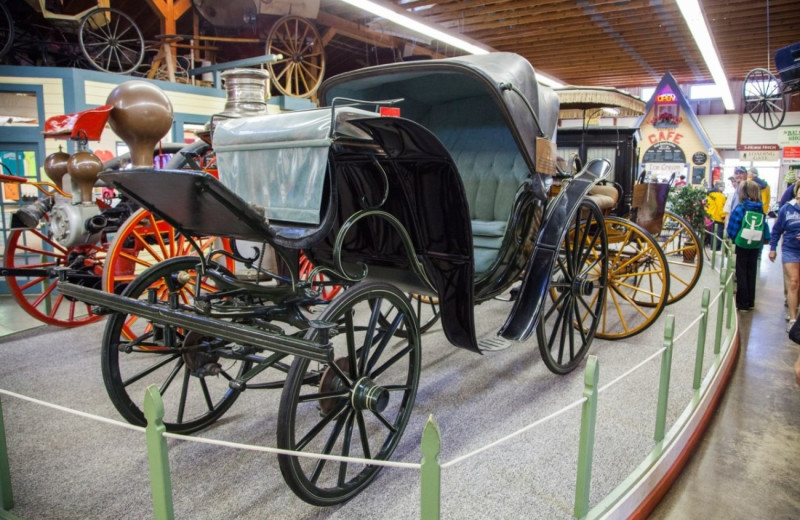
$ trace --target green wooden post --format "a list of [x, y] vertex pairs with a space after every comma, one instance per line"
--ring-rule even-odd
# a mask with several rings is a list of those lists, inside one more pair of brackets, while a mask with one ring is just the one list
[[710, 299], [710, 290], [704, 287], [701, 300], [701, 309], [702, 317], [699, 324], [696, 355], [693, 385], [693, 389], [698, 390], [700, 386], [702, 375], [702, 370], [704, 358], [704, 351], [706, 336], [708, 316], [708, 310]]
[[164, 409], [160, 393], [155, 385], [150, 385], [146, 390], [144, 404], [144, 414], [147, 421], [146, 438], [149, 462], [154, 518], [158, 520], [172, 520], [174, 516], [168, 453], [166, 440], [162, 434], [167, 430], [163, 423]]
[[712, 269], [716, 267], [717, 250], [716, 249], [718, 242], [719, 244], [719, 239], [716, 234], [717, 233], [712, 233], [711, 248], [712, 248], [711, 255], [711, 265]]
[[736, 272], [735, 271], [736, 260], [735, 255], [731, 254], [728, 263], [726, 271], [726, 278], [730, 278], [727, 287], [727, 329], [731, 330], [733, 323], [733, 317], [735, 312], [734, 295], [734, 285], [735, 275], [732, 279], [731, 275]]
[[664, 437], [666, 426], [666, 419], [671, 370], [672, 351], [674, 332], [674, 315], [668, 315], [665, 324], [663, 345], [665, 349], [662, 356], [656, 422], [654, 438], [656, 442], [662, 441]]
[[718, 300], [718, 304], [715, 327], [714, 350], [715, 355], [720, 353], [721, 349], [722, 332], [724, 321], [724, 314], [727, 298], [726, 269], [720, 269], [719, 291], [721, 294]]
[[577, 475], [574, 510], [574, 516], [581, 519], [588, 513], [591, 481], [591, 476], [597, 407], [597, 402], [599, 382], [599, 363], [595, 354], [587, 357], [587, 363], [584, 375], [584, 388], [583, 395], [586, 399], [582, 406], [582, 416], [581, 420]]
[[424, 428], [422, 436], [421, 449], [423, 455], [421, 463], [421, 520], [440, 520], [441, 469], [438, 457], [441, 447], [441, 439], [439, 427], [431, 414]]
[[0, 510], [8, 511], [13, 508], [13, 499], [11, 483], [10, 466], [8, 458], [7, 446], [5, 436], [5, 432], [2, 407], [2, 402], [0, 399]]

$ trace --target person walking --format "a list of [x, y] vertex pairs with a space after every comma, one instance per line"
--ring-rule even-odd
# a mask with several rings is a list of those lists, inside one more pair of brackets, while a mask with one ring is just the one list
[[735, 167], [733, 178], [731, 181], [734, 191], [727, 199], [724, 210], [726, 214], [725, 221], [726, 227], [733, 209], [737, 206], [739, 201], [738, 194], [739, 187], [747, 178], [747, 170], [743, 167]]
[[778, 243], [782, 238], [781, 254], [786, 290], [786, 299], [789, 322], [787, 326], [787, 332], [798, 318], [797, 308], [800, 297], [800, 182], [796, 182], [793, 189], [794, 199], [782, 206], [773, 226], [768, 258], [772, 262], [776, 260]]
[[716, 243], [716, 250], [720, 250], [724, 236], [724, 223], [726, 214], [724, 209], [726, 201], [726, 197], [723, 191], [724, 187], [724, 180], [717, 180], [707, 195], [706, 213], [712, 222], [711, 226], [711, 231], [716, 238], [712, 240]]
[[748, 171], [748, 179], [759, 185], [761, 198], [765, 214], [769, 212], [770, 208], [771, 193], [771, 189], [769, 185], [765, 180], [760, 178], [757, 168], [751, 167]]
[[769, 226], [766, 225], [766, 216], [763, 211], [759, 185], [753, 181], [745, 180], [739, 184], [738, 193], [739, 202], [730, 214], [727, 226], [728, 237], [734, 241], [736, 258], [735, 274], [736, 278], [736, 308], [741, 311], [750, 311], [754, 308], [758, 261], [763, 244], [770, 238]]

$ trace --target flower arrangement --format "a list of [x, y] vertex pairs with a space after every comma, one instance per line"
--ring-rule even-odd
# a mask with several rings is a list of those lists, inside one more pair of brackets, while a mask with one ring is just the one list
[[670, 112], [663, 112], [658, 116], [653, 118], [650, 122], [652, 125], [657, 127], [662, 126], [676, 126], [682, 122], [682, 118], [679, 117]]

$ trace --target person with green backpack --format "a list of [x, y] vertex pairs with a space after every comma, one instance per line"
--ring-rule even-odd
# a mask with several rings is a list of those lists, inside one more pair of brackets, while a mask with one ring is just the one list
[[786, 299], [789, 322], [786, 327], [789, 331], [797, 318], [797, 307], [800, 301], [800, 182], [796, 182], [793, 187], [793, 199], [781, 206], [776, 220], [773, 226], [769, 256], [770, 261], [774, 262], [777, 255], [777, 246], [782, 237], [781, 258], [783, 267], [786, 290]]
[[770, 241], [770, 230], [766, 222], [766, 217], [760, 193], [760, 185], [750, 180], [745, 180], [739, 184], [737, 192], [739, 202], [730, 215], [727, 227], [728, 237], [732, 239], [735, 245], [736, 263], [736, 308], [741, 311], [750, 311], [754, 308], [758, 262], [763, 244]]

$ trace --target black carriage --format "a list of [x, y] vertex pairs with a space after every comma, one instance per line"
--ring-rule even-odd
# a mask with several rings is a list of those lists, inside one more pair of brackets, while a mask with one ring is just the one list
[[778, 77], [774, 75], [768, 69], [758, 68], [749, 71], [744, 80], [742, 90], [744, 110], [759, 127], [768, 130], [777, 129], [784, 120], [787, 108], [788, 98], [800, 91], [800, 41], [777, 51], [774, 59]]
[[[214, 123], [213, 138], [220, 180], [201, 172], [142, 168], [101, 174], [101, 178], [161, 217], [185, 236], [218, 235], [234, 240], [233, 248], [163, 261], [141, 274], [119, 296], [68, 283], [59, 284], [59, 291], [110, 313], [102, 345], [103, 377], [112, 400], [125, 419], [143, 425], [142, 401], [145, 385], [157, 383], [165, 402], [165, 425], [172, 431], [191, 432], [211, 424], [228, 409], [244, 389], [282, 388], [277, 435], [278, 448], [385, 461], [391, 456], [411, 413], [419, 380], [421, 344], [418, 303], [436, 300], [447, 340], [474, 353], [481, 350], [475, 331], [475, 305], [512, 289], [513, 301], [498, 335], [519, 342], [535, 333], [544, 362], [553, 372], [564, 373], [576, 368], [591, 344], [606, 300], [607, 238], [602, 212], [586, 194], [609, 170], [608, 160], [593, 160], [553, 198], [549, 191], [556, 168], [554, 139], [559, 103], [551, 90], [538, 84], [531, 64], [512, 53], [376, 66], [332, 78], [319, 89], [323, 108], [302, 112], [247, 117]], [[319, 506], [346, 501], [368, 485], [381, 468], [356, 460], [329, 462], [289, 455], [278, 456], [285, 481], [303, 499]], [[325, 284], [340, 284], [347, 288], [331, 301], [321, 297]], [[301, 249], [315, 267], [306, 279], [300, 277]], [[236, 245], [242, 240], [261, 244], [249, 254]], [[235, 272], [218, 262], [226, 257], [237, 261]]]
[[133, 73], [143, 61], [145, 44], [142, 33], [131, 17], [119, 10], [109, 6], [109, 0], [54, 2], [48, 0], [0, 1], [0, 59], [17, 64], [80, 67], [86, 66], [100, 71], [123, 74]]

